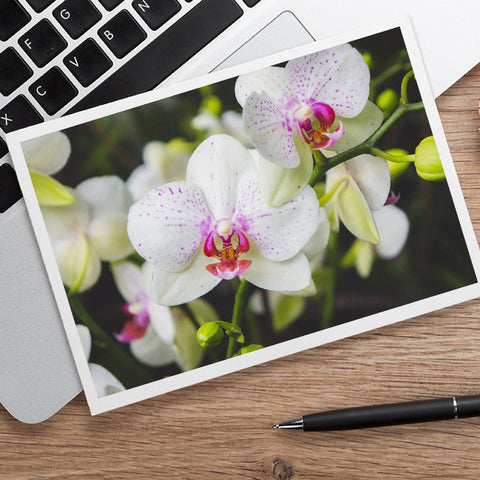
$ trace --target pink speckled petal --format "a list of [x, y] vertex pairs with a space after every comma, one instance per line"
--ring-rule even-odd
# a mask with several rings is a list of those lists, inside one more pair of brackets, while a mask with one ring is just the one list
[[132, 206], [129, 213], [127, 229], [129, 238], [137, 252], [150, 263], [156, 264], [162, 269], [173, 272], [181, 271], [189, 264], [198, 249], [205, 239], [211, 227], [212, 220], [202, 192], [198, 186], [187, 182], [172, 182], [152, 190]]
[[239, 141], [228, 135], [221, 134], [211, 136], [199, 145], [189, 160], [186, 176], [187, 181], [197, 185], [202, 191], [205, 197], [207, 205], [215, 220], [232, 217], [237, 199], [237, 185], [242, 176], [248, 172], [256, 170], [253, 159], [248, 151]]
[[278, 208], [270, 207], [264, 203], [260, 189], [259, 181], [255, 178], [245, 176], [239, 187], [239, 199], [234, 221], [249, 237], [256, 245], [262, 254], [270, 260], [279, 261], [287, 260], [297, 254], [310, 238], [316, 229], [318, 224], [319, 206], [318, 199], [312, 188], [308, 186], [296, 197]]
[[304, 104], [310, 104], [314, 102], [322, 102], [331, 106], [338, 115], [348, 118], [358, 115], [364, 108], [368, 98], [369, 92], [370, 73], [368, 67], [359, 52], [348, 44], [339, 46], [292, 60], [285, 66], [285, 73], [291, 86]]
[[201, 297], [214, 288], [222, 279], [207, 271], [206, 266], [211, 263], [214, 263], [214, 259], [205, 256], [200, 250], [186, 269], [180, 272], [167, 272], [156, 266], [153, 273], [152, 295], [157, 304], [165, 306], [173, 306], [186, 303]]
[[261, 70], [239, 76], [235, 85], [235, 93], [237, 100], [242, 107], [244, 107], [247, 99], [252, 93], [260, 94], [264, 92], [277, 103], [285, 108], [290, 109], [296, 105], [300, 106], [298, 99], [295, 93], [289, 85], [283, 68], [277, 67], [268, 67]]
[[260, 94], [254, 93], [248, 99], [244, 107], [243, 115], [245, 130], [254, 145], [265, 159], [275, 164], [289, 168], [297, 167], [300, 163], [300, 157], [295, 147], [293, 135], [287, 115], [285, 111], [278, 107], [276, 103], [265, 93]]

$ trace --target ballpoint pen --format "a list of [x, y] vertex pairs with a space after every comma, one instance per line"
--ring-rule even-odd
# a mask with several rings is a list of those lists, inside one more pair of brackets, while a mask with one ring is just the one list
[[334, 410], [307, 415], [274, 425], [273, 428], [284, 429], [301, 429], [305, 431], [336, 430], [351, 429], [383, 426], [432, 421], [470, 417], [480, 415], [480, 395], [476, 396], [468, 396], [454, 397], [381, 405], [375, 405]]

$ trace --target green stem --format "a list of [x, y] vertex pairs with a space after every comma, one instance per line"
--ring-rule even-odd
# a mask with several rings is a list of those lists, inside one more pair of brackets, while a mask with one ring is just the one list
[[[247, 303], [251, 289], [251, 285], [246, 279], [242, 279], [238, 288], [235, 298], [235, 302], [232, 317], [232, 324], [240, 326], [242, 321], [242, 319]], [[226, 358], [231, 358], [234, 353], [236, 342], [233, 338], [229, 338], [228, 346], [227, 351]]]
[[372, 147], [370, 153], [375, 156], [383, 158], [391, 162], [398, 163], [409, 163], [415, 161], [415, 154], [405, 155], [393, 155], [386, 152], [376, 147]]
[[412, 69], [411, 71], [406, 74], [403, 78], [401, 83], [400, 94], [401, 92], [400, 100], [401, 104], [408, 104], [408, 85], [409, 81], [414, 75], [414, 73]]
[[379, 86], [390, 78], [398, 73], [411, 69], [411, 63], [396, 63], [390, 67], [377, 77], [371, 80], [370, 84], [371, 90], [371, 100], [375, 95], [375, 91]]
[[325, 292], [325, 296], [321, 319], [320, 320], [320, 328], [323, 329], [328, 328], [331, 324], [331, 319], [332, 321], [335, 305], [335, 294], [337, 275], [337, 270], [339, 261], [338, 256], [338, 247], [337, 243], [338, 237], [338, 233], [331, 232], [328, 248], [329, 272], [330, 270], [329, 280], [326, 285]]
[[87, 311], [77, 296], [71, 294], [69, 301], [72, 309], [75, 314], [97, 339], [103, 342], [118, 366], [120, 372], [129, 372], [137, 382], [148, 383], [156, 379], [123, 348], [113, 340], [111, 336], [106, 333], [94, 320]]

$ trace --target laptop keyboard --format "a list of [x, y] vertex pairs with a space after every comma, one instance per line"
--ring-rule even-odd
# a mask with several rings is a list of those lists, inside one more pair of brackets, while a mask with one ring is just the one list
[[[0, 129], [5, 133], [38, 123], [48, 118], [85, 109], [153, 89], [243, 15], [244, 11], [255, 6], [261, 0], [197, 0], [192, 8], [193, 0], [79, 0], [0, 0], [0, 41], [8, 42], [0, 52]], [[0, 137], [0, 159], [6, 152], [5, 142]]]

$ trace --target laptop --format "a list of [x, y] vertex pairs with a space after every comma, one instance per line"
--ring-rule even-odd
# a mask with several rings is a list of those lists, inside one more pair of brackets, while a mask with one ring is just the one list
[[[374, 0], [361, 2], [366, 8], [360, 9], [354, 0], [345, 1], [328, 7], [329, 15], [325, 17], [321, 4], [312, 0], [292, 2], [284, 0], [23, 0], [0, 0], [0, 135], [53, 118], [93, 107], [175, 82], [310, 42], [372, 21], [371, 11], [376, 10], [378, 21], [395, 13], [408, 13], [408, 7], [416, 8], [414, 19], [421, 25], [438, 15], [437, 29], [447, 8], [437, 6], [434, 14], [424, 6], [420, 8], [408, 1], [394, 13]], [[49, 417], [80, 392], [81, 388], [28, 216], [4, 142], [0, 137], [0, 236], [2, 243], [0, 258], [0, 282], [3, 334], [0, 340], [0, 401], [11, 414], [23, 422], [39, 422]], [[452, 79], [452, 62], [438, 67], [441, 62], [427, 63], [427, 69], [434, 74], [434, 92], [438, 94], [478, 61], [474, 46], [467, 37], [467, 51], [455, 56], [453, 69], [458, 76]], [[424, 51], [439, 52], [443, 42], [433, 42], [430, 34], [421, 45]], [[473, 7], [465, 15], [472, 25], [479, 8]], [[461, 50], [461, 38], [454, 49]]]

